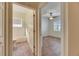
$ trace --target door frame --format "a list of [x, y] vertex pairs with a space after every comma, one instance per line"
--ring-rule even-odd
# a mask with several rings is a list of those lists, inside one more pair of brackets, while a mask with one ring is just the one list
[[67, 56], [69, 55], [69, 51], [68, 53], [69, 50], [69, 46], [68, 48], [69, 45], [68, 42], [69, 44], [69, 40], [68, 36], [69, 38], [68, 33], [69, 29], [68, 31], [69, 27], [68, 28], [69, 24], [68, 19], [69, 21], [68, 16], [69, 18], [68, 13], [68, 9], [69, 11], [68, 6], [69, 3], [67, 2], [63, 4], [65, 5], [61, 8], [65, 9], [62, 11], [64, 11], [63, 15], [64, 13], [63, 17], [64, 21], [63, 19], [64, 24], [63, 28], [64, 30], [63, 32], [64, 36], [63, 37], [64, 41], [63, 39], [64, 43], [63, 41], [64, 47], [63, 46], [64, 51], [64, 55]]
[[[68, 3], [61, 2], [61, 12], [60, 10], [61, 14], [61, 18], [62, 26], [62, 31], [61, 36], [62, 34], [61, 40], [62, 44], [61, 42], [61, 56], [68, 56]], [[39, 27], [38, 34], [38, 49], [39, 47], [38, 53], [39, 51], [38, 55], [41, 56], [42, 56], [41, 52], [42, 52], [41, 48], [42, 48], [41, 42], [42, 44], [41, 35], [41, 13], [40, 15], [41, 11], [41, 8], [39, 8], [38, 12], [39, 10], [39, 16], [38, 14], [39, 19], [37, 19], [38, 21], [38, 29]]]
[[35, 40], [35, 9], [30, 7], [26, 5], [22, 5], [21, 3], [17, 2], [13, 3], [20, 6], [21, 6], [25, 8], [27, 8], [33, 10], [33, 40], [34, 38], [33, 42], [33, 46], [32, 53], [33, 51], [33, 56], [35, 56], [35, 42], [34, 44]]
[[11, 47], [12, 43], [12, 39], [11, 41], [12, 37], [12, 25], [11, 27], [12, 23], [12, 19], [11, 21], [12, 17], [12, 4], [9, 2], [5, 2], [4, 5], [4, 55], [7, 56], [11, 56], [12, 54], [12, 50], [11, 52], [12, 46]]
[[61, 5], [61, 17], [62, 27], [62, 31], [61, 44], [61, 53], [62, 51], [61, 56], [68, 56], [68, 3], [66, 2], [67, 3], [62, 2]]
[[[5, 31], [4, 36], [4, 44], [5, 42], [4, 46], [5, 44], [4, 49], [4, 55], [7, 56], [12, 56], [13, 46], [12, 48], [13, 43], [12, 45], [12, 37], [13, 39], [12, 35], [12, 31], [13, 33], [12, 28], [13, 30], [12, 25], [12, 19], [13, 15], [12, 17], [13, 13], [12, 10], [13, 12], [13, 5], [12, 7], [13, 1], [12, 3], [10, 2], [5, 2], [4, 5], [4, 20], [5, 18], [4, 25], [4, 33]], [[13, 3], [21, 6], [22, 6], [26, 8], [33, 9], [34, 11], [34, 9], [20, 4], [16, 2], [17, 3]], [[34, 34], [34, 35], [33, 35], [35, 39], [35, 25], [34, 26], [33, 30]], [[34, 50], [33, 55], [35, 55], [34, 51], [35, 53], [35, 49], [34, 47], [33, 52]], [[36, 23], [34, 22], [33, 20], [34, 24]], [[34, 15], [33, 14], [33, 16], [34, 16]], [[35, 18], [34, 19], [35, 21]], [[35, 40], [34, 39], [34, 41], [35, 41]], [[35, 44], [34, 43], [34, 45], [35, 45]]]

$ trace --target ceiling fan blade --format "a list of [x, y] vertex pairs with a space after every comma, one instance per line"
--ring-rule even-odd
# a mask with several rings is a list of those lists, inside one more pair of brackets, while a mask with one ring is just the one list
[[53, 18], [59, 17], [57, 16], [53, 16]]

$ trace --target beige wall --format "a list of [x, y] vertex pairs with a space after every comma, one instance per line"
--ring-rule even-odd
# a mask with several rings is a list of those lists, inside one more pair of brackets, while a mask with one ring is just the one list
[[69, 55], [72, 55], [79, 56], [79, 3], [69, 3], [68, 6], [69, 10], [68, 8], [68, 46], [69, 50], [68, 51]]

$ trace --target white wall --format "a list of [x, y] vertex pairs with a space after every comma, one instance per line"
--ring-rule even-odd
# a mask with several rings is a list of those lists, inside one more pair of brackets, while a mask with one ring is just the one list
[[[13, 30], [13, 37], [14, 41], [16, 39], [22, 38], [26, 38], [28, 41], [31, 48], [32, 48], [33, 44], [33, 12], [32, 11], [28, 11], [30, 12], [26, 12], [25, 14], [18, 13], [14, 13], [13, 16], [16, 17], [22, 17], [22, 27], [14, 27]], [[26, 29], [27, 27], [28, 35], [26, 35], [26, 34]], [[28, 37], [29, 34], [29, 39]]]
[[[42, 31], [42, 36], [46, 35], [50, 35], [58, 37], [61, 37], [61, 32], [56, 32], [52, 29], [54, 29], [53, 25], [53, 21], [48, 21], [48, 16], [44, 16], [44, 15], [49, 14], [49, 10], [53, 9], [52, 10], [53, 14], [56, 13], [61, 13], [61, 3], [59, 1], [58, 3], [52, 2], [51, 3], [49, 2], [45, 7], [41, 9], [41, 12], [43, 16], [42, 17], [42, 21], [41, 19], [42, 23], [41, 22], [42, 26], [42, 28], [41, 26], [42, 30], [41, 33]], [[61, 20], [60, 17], [56, 17], [56, 18], [53, 19], [55, 20]], [[57, 11], [54, 11], [55, 10]]]
[[[13, 37], [14, 41], [16, 39], [22, 38], [26, 36], [25, 33], [25, 22], [24, 24], [25, 20], [24, 22], [25, 18], [25, 14], [20, 13], [16, 12], [16, 14], [14, 11], [13, 16], [13, 17], [22, 18], [22, 27], [13, 27]], [[20, 20], [21, 20], [21, 19], [20, 18]]]
[[44, 17], [42, 17], [41, 24], [41, 32], [42, 36], [46, 36], [48, 33], [48, 19]]
[[[19, 6], [14, 5], [13, 10], [14, 11], [13, 16], [16, 17], [21, 17], [22, 19], [22, 24], [23, 26], [18, 28], [17, 26], [17, 28], [13, 28], [13, 37], [14, 39], [18, 38], [22, 38], [20, 39], [25, 38], [26, 38], [31, 48], [33, 49], [33, 10]], [[26, 34], [26, 30], [27, 28], [27, 33], [29, 34]]]
[[26, 13], [25, 18], [26, 25], [29, 36], [29, 37], [28, 41], [32, 49], [33, 49], [33, 10], [30, 10], [29, 8], [29, 12]]
[[56, 17], [56, 18], [53, 19], [55, 20], [49, 21], [48, 28], [48, 35], [51, 35], [57, 37], [61, 37], [61, 30], [60, 32], [56, 31], [54, 31], [54, 23], [55, 21], [59, 23], [61, 20], [61, 18], [60, 17]]
[[57, 37], [61, 37], [61, 30], [60, 32], [56, 32], [54, 31], [54, 27], [53, 23], [54, 21], [58, 21], [61, 20], [60, 17], [55, 18], [53, 21], [49, 21], [46, 17], [42, 17], [41, 22], [41, 27], [42, 25], [41, 30], [42, 36], [52, 35], [53, 36]]

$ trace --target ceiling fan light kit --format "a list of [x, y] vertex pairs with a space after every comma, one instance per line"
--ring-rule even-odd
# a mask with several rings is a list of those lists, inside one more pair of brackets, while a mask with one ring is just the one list
[[50, 17], [49, 15], [48, 20], [53, 20], [54, 19], [52, 15], [52, 12], [50, 12]]
[[52, 20], [54, 19], [53, 16], [51, 16], [47, 19]]

